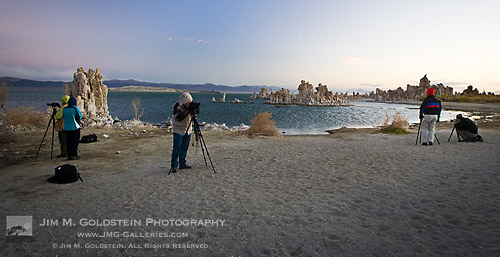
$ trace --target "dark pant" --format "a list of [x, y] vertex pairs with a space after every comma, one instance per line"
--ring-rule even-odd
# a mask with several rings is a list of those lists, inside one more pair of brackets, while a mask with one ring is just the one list
[[63, 131], [58, 131], [58, 137], [60, 145], [61, 151], [61, 155], [66, 156], [67, 154], [67, 146], [66, 133]]
[[477, 134], [471, 132], [466, 130], [458, 130], [457, 128], [457, 132], [461, 139], [467, 141], [473, 141], [477, 136]]
[[65, 131], [66, 135], [67, 149], [67, 153], [68, 157], [78, 156], [78, 146], [80, 138], [80, 129], [75, 130]]
[[177, 168], [179, 164], [181, 168], [187, 165], [186, 160], [187, 153], [189, 146], [191, 135], [189, 135], [184, 138], [184, 135], [179, 135], [181, 134], [174, 133], [173, 140], [173, 146], [171, 160], [171, 167], [173, 168]]

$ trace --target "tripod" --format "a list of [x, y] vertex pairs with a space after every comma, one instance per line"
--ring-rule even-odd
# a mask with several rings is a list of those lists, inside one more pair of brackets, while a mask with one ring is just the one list
[[[455, 127], [453, 127], [453, 128], [448, 139], [449, 142], [452, 136], [454, 131], [455, 131]], [[459, 133], [458, 135], [458, 130], [457, 133], [457, 137], [460, 142], [461, 139]]]
[[[193, 132], [195, 135], [195, 139], [196, 141], [200, 141], [200, 145], [203, 155], [206, 167], [207, 165], [208, 167], [207, 158], [208, 157], [213, 171], [214, 171], [215, 174], [216, 172], [207, 147], [199, 126], [197, 119], [195, 114], [193, 114], [182, 140], [181, 146], [183, 145], [187, 138], [190, 127], [193, 126]], [[176, 154], [177, 157], [180, 153], [181, 148], [180, 147]], [[171, 168], [168, 174], [168, 176], [171, 172], [172, 170]], [[206, 151], [206, 156], [205, 153], [205, 149]]]
[[53, 158], [53, 152], [54, 138], [55, 122], [55, 118], [54, 118], [57, 112], [55, 106], [52, 106], [52, 114], [47, 126], [46, 130], [43, 137], [37, 152], [37, 154], [35, 158], [37, 158], [46, 136], [49, 128], [52, 123], [52, 129], [51, 148], [51, 161]]

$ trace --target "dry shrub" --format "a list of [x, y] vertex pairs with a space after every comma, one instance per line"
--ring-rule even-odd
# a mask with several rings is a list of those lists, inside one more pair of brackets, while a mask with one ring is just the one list
[[406, 131], [406, 129], [409, 125], [408, 121], [403, 118], [399, 113], [396, 113], [393, 118], [391, 124], [389, 124], [389, 117], [386, 117], [385, 121], [380, 130], [381, 133], [394, 134], [406, 134], [410, 133]]
[[41, 127], [45, 127], [48, 122], [50, 117], [48, 114], [33, 110], [33, 108], [24, 106], [20, 107], [9, 108], [5, 113], [3, 120], [5, 126], [10, 126], [30, 128]]
[[396, 127], [403, 128], [407, 128], [409, 125], [408, 121], [403, 118], [399, 113], [396, 113], [393, 118], [393, 120], [391, 124], [391, 126]]
[[141, 113], [139, 113], [140, 110], [141, 100], [138, 96], [134, 101], [133, 100], [131, 104], [134, 114], [134, 120], [140, 120], [144, 113], [144, 109], [141, 110]]
[[252, 119], [250, 128], [246, 131], [250, 135], [255, 135], [274, 136], [278, 136], [279, 134], [278, 130], [276, 126], [276, 122], [272, 119], [271, 121], [272, 113], [267, 112], [263, 112], [258, 114]]

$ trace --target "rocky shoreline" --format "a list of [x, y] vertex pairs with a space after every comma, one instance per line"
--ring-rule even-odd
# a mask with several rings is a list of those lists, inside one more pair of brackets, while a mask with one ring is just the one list
[[184, 91], [164, 87], [160, 87], [142, 86], [125, 86], [121, 87], [109, 88], [109, 91], [116, 92], [172, 92], [176, 93], [178, 92], [182, 92]]

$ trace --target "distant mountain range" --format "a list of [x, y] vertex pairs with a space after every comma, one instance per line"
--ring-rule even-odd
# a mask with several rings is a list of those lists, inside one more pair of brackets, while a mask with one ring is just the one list
[[[169, 88], [178, 90], [199, 91], [205, 91], [233, 93], [247, 93], [260, 92], [261, 88], [273, 89], [275, 92], [282, 89], [278, 87], [264, 86], [249, 86], [245, 85], [234, 87], [222, 85], [217, 85], [209, 83], [203, 84], [185, 84], [163, 83], [156, 83], [139, 81], [131, 79], [129, 80], [106, 80], [102, 82], [110, 88], [114, 88], [128, 86], [134, 86], [157, 87]], [[63, 83], [71, 85], [71, 81], [66, 82], [62, 81], [40, 81], [8, 77], [0, 77], [0, 83], [5, 83], [10, 87], [18, 88], [22, 87], [37, 88], [62, 88]]]

